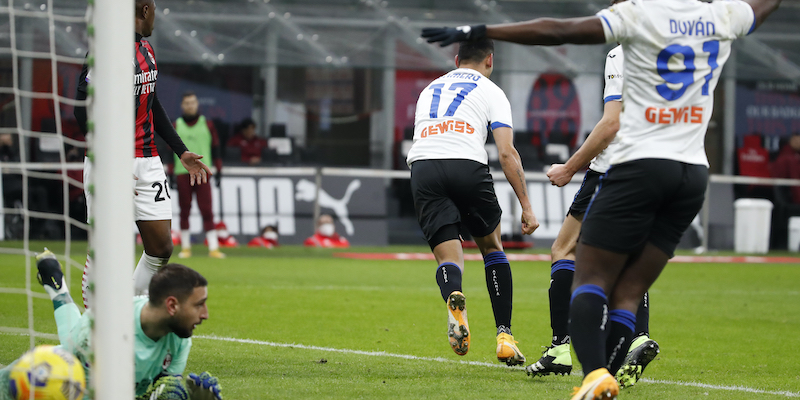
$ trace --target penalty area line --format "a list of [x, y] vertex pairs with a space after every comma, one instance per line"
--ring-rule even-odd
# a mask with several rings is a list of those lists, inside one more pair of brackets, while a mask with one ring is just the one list
[[[338, 353], [380, 357], [385, 357], [410, 360], [424, 361], [470, 365], [524, 371], [523, 367], [510, 367], [505, 365], [476, 361], [467, 361], [455, 360], [439, 357], [425, 357], [377, 351], [368, 351], [336, 348], [288, 343], [281, 343], [266, 341], [215, 336], [216, 335], [197, 335], [192, 338], [266, 346], [284, 348], [294, 348], [306, 350], [313, 350]], [[682, 386], [709, 389], [784, 396], [785, 397], [796, 398], [800, 397], [800, 393], [787, 391], [771, 391], [739, 386], [716, 385], [693, 382], [672, 381], [644, 378], [639, 381], [651, 384], [656, 384]]]

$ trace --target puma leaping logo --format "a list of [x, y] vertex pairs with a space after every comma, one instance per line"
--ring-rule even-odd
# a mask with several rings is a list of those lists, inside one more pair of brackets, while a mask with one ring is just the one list
[[[348, 186], [342, 199], [336, 199], [331, 196], [323, 189], [319, 189], [319, 203], [320, 207], [333, 210], [336, 216], [342, 223], [348, 236], [354, 235], [354, 228], [352, 223], [349, 218], [349, 214], [347, 206], [353, 193], [362, 185], [359, 179], [354, 179]], [[313, 202], [316, 198], [316, 184], [306, 179], [302, 179], [297, 183], [296, 190], [296, 199], [300, 201]]]

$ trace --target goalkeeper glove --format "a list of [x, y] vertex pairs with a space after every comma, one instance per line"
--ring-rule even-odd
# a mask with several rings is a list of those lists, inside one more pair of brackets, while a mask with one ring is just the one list
[[436, 28], [423, 28], [421, 36], [427, 39], [427, 43], [441, 42], [439, 46], [444, 47], [455, 42], [470, 41], [476, 41], [486, 37], [486, 25], [475, 25], [469, 26], [465, 25], [454, 28], [450, 27]]
[[143, 395], [136, 398], [136, 400], [190, 400], [189, 392], [184, 384], [183, 378], [179, 375], [164, 375], [151, 384]]
[[186, 386], [189, 390], [191, 400], [222, 400], [222, 396], [221, 392], [222, 388], [218, 381], [218, 379], [207, 372], [204, 372], [199, 375], [192, 373], [190, 373], [186, 379]]

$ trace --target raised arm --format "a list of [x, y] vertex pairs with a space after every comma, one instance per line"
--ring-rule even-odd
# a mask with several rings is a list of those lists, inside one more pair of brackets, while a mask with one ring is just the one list
[[752, 7], [755, 15], [756, 23], [756, 28], [760, 26], [764, 22], [768, 16], [778, 8], [782, 0], [743, 0], [747, 3]]
[[558, 45], [570, 43], [575, 44], [599, 44], [607, 42], [605, 36], [600, 18], [595, 16], [563, 19], [540, 18], [523, 22], [493, 25], [483, 25], [463, 26], [455, 28], [446, 27], [442, 28], [425, 28], [422, 32], [422, 37], [426, 38], [429, 43], [439, 42], [442, 47], [458, 41], [472, 41], [487, 37], [498, 40], [528, 45]]
[[513, 145], [513, 132], [511, 128], [507, 127], [499, 127], [492, 130], [498, 150], [501, 167], [508, 181], [514, 190], [522, 207], [522, 234], [530, 234], [538, 228], [539, 224], [533, 212], [528, 195], [524, 173], [520, 157], [517, 151]]
[[547, 174], [550, 179], [552, 184], [560, 187], [569, 183], [575, 173], [588, 164], [592, 159], [598, 155], [613, 141], [619, 128], [619, 118], [621, 110], [621, 101], [609, 101], [605, 103], [603, 116], [578, 150], [565, 164], [555, 164], [548, 170]]

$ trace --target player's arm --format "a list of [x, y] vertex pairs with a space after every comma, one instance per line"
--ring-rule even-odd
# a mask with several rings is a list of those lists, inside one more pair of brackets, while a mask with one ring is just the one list
[[183, 165], [189, 173], [191, 185], [202, 182], [207, 183], [207, 177], [212, 174], [210, 170], [201, 160], [203, 157], [194, 153], [189, 151], [176, 131], [165, 110], [159, 101], [157, 94], [155, 94], [152, 108], [154, 119], [154, 124], [156, 133], [161, 136], [180, 159]]
[[[81, 74], [79, 77], [76, 96], [76, 100], [81, 101], [85, 101], [88, 96], [88, 63], [84, 63]], [[73, 112], [81, 132], [86, 135], [88, 131], [87, 120], [88, 120], [87, 109], [85, 105], [75, 105]]]
[[498, 40], [528, 45], [559, 45], [568, 43], [577, 44], [596, 44], [607, 43], [600, 17], [594, 16], [586, 17], [561, 19], [547, 18], [540, 18], [522, 22], [505, 24], [464, 26], [456, 28], [425, 28], [422, 32], [422, 37], [426, 38], [429, 43], [439, 42], [442, 47], [458, 41], [474, 41], [486, 37]]
[[522, 230], [524, 234], [531, 234], [534, 230], [538, 228], [539, 224], [533, 212], [528, 195], [524, 172], [519, 154], [513, 145], [513, 130], [509, 127], [498, 127], [493, 130], [494, 139], [498, 149], [499, 158], [502, 169], [508, 181], [511, 185], [522, 207]]
[[755, 17], [755, 26], [756, 28], [762, 24], [770, 14], [776, 10], [779, 6], [782, 0], [743, 0], [747, 3], [752, 7]]
[[598, 155], [613, 141], [619, 128], [619, 118], [621, 111], [621, 101], [609, 101], [605, 103], [603, 116], [583, 143], [575, 154], [573, 154], [565, 164], [555, 164], [548, 170], [547, 174], [550, 179], [552, 184], [560, 187], [565, 185], [570, 182], [574, 174], [587, 165], [592, 159]]

